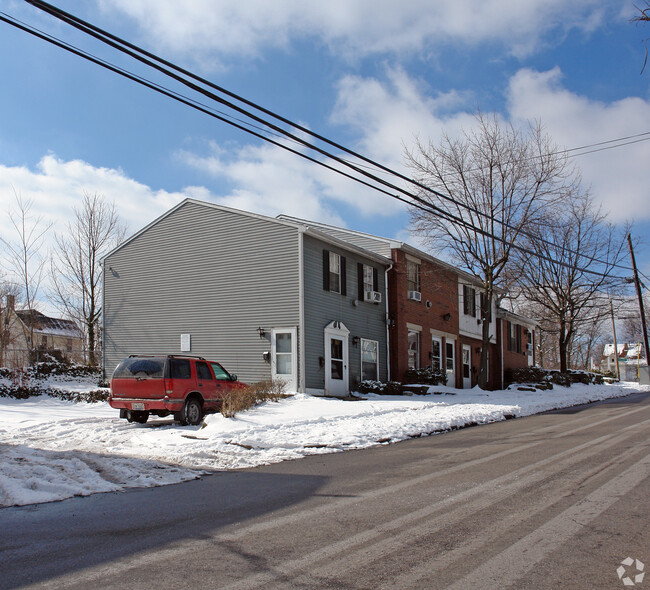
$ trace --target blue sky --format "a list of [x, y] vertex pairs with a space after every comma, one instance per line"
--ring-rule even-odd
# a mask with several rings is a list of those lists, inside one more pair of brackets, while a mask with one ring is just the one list
[[[435, 140], [444, 132], [453, 135], [471, 127], [474, 111], [494, 112], [517, 125], [538, 118], [559, 145], [569, 148], [650, 132], [650, 68], [642, 74], [645, 38], [650, 37], [650, 27], [629, 23], [636, 10], [628, 0], [471, 0], [460, 2], [429, 0], [342, 0], [329, 2], [209, 0], [90, 0], [79, 2], [59, 0], [52, 3], [196, 72], [221, 85], [390, 166], [403, 169], [403, 150], [418, 136]], [[403, 206], [325, 171], [8, 26], [0, 22], [0, 205], [4, 212], [12, 202], [14, 189], [33, 201], [35, 210], [60, 230], [84, 191], [99, 192], [114, 201], [133, 233], [188, 195], [269, 215], [283, 213], [333, 223], [376, 234], [407, 239], [408, 217]], [[650, 256], [644, 254], [650, 243], [650, 140], [573, 159], [582, 169], [584, 183], [617, 223], [634, 220], [633, 234], [646, 242], [638, 254], [644, 272], [650, 275]], [[142, 69], [21, 1], [0, 0], [0, 9], [102, 57], [144, 74]], [[8, 232], [5, 214], [0, 216], [0, 235]]]

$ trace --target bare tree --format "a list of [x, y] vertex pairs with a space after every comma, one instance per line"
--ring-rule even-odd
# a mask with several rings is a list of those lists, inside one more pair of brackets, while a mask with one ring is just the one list
[[579, 180], [577, 173], [567, 163], [566, 157], [551, 141], [539, 124], [530, 124], [527, 130], [522, 132], [510, 124], [502, 123], [494, 116], [480, 114], [476, 116], [477, 128], [457, 139], [444, 135], [440, 145], [418, 142], [414, 150], [407, 151], [406, 159], [418, 182], [435, 191], [421, 189], [419, 196], [435, 209], [411, 207], [412, 229], [437, 249], [447, 250], [458, 264], [480, 280], [485, 292], [481, 308], [482, 342], [479, 385], [484, 388], [487, 383], [487, 368], [492, 304], [497, 287], [504, 283], [513, 248], [540, 213], [543, 208], [575, 190]]
[[[635, 6], [638, 12], [636, 16], [631, 19], [631, 22], [642, 23], [646, 23], [650, 22], [650, 2], [647, 0], [645, 0], [645, 8]], [[645, 53], [643, 65], [641, 71], [642, 74], [647, 64], [648, 56], [647, 38], [645, 44]]]
[[621, 287], [620, 279], [613, 272], [625, 255], [625, 233], [619, 235], [615, 227], [607, 221], [601, 210], [595, 208], [591, 197], [587, 194], [574, 194], [572, 198], [546, 212], [546, 222], [538, 224], [527, 237], [527, 245], [529, 250], [542, 256], [519, 256], [516, 261], [523, 296], [538, 306], [555, 330], [561, 371], [568, 371], [572, 346], [580, 333], [586, 333], [608, 315], [609, 307], [608, 294]]
[[88, 362], [90, 366], [97, 366], [96, 352], [100, 339], [100, 322], [102, 310], [102, 297], [101, 292], [102, 276], [101, 261], [105, 255], [123, 239], [126, 229], [125, 225], [121, 222], [113, 203], [108, 203], [102, 195], [85, 193], [80, 208], [74, 208], [74, 217], [67, 225], [67, 231], [62, 234], [56, 234], [56, 250], [52, 258], [51, 271], [52, 291], [50, 295], [55, 304], [67, 315], [75, 319], [83, 326], [88, 354]]
[[[45, 272], [48, 255], [44, 250], [45, 236], [53, 224], [46, 222], [39, 216], [34, 216], [31, 211], [33, 204], [30, 200], [24, 200], [20, 194], [14, 191], [15, 199], [15, 206], [9, 209], [8, 215], [13, 231], [13, 239], [6, 237], [0, 237], [0, 241], [5, 247], [4, 265], [14, 283], [20, 287], [24, 306], [28, 310], [34, 309], [38, 294]], [[25, 337], [30, 348], [34, 348], [34, 329], [31, 320], [26, 327]]]

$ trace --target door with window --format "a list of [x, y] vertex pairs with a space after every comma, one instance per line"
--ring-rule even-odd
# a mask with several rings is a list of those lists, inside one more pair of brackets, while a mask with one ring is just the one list
[[463, 383], [463, 388], [471, 388], [471, 347], [468, 345], [462, 345], [462, 361]]
[[342, 322], [334, 321], [329, 324], [325, 329], [325, 394], [335, 396], [343, 397], [349, 394], [348, 343], [349, 331]]
[[445, 343], [445, 363], [447, 375], [447, 386], [455, 388], [457, 387], [456, 381], [455, 364], [455, 341], [453, 340], [447, 339]]
[[284, 329], [273, 329], [271, 343], [271, 375], [273, 380], [280, 380], [286, 383], [286, 388], [288, 392], [296, 392], [298, 388], [297, 361], [297, 332], [296, 328], [288, 328]]

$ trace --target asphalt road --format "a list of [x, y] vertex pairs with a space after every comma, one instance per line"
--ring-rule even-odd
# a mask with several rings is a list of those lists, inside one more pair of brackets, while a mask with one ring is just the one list
[[[351, 588], [356, 589], [447, 588], [470, 589], [608, 588], [650, 588], [650, 394], [637, 394], [627, 398], [452, 432], [366, 450], [319, 456], [245, 471], [222, 473], [178, 485], [93, 496], [40, 505], [0, 510], [0, 588], [36, 587], [51, 588]], [[624, 585], [616, 570], [627, 576], [634, 586]], [[641, 563], [620, 566], [628, 556]], [[647, 573], [644, 579], [636, 578], [642, 563]]]

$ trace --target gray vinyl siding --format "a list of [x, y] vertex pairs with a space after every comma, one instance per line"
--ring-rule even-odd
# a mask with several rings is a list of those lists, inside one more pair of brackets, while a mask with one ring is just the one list
[[[300, 235], [297, 228], [268, 219], [245, 215], [189, 201], [153, 224], [108, 256], [105, 262], [105, 304], [104, 313], [105, 371], [109, 377], [119, 361], [131, 354], [179, 354], [181, 334], [191, 334], [191, 354], [218, 361], [246, 383], [270, 378], [270, 364], [263, 359], [263, 353], [270, 350], [270, 328], [299, 327]], [[260, 338], [259, 327], [266, 329], [266, 338]]]
[[[349, 355], [349, 371], [350, 387], [353, 391], [361, 376], [361, 349], [359, 344], [353, 345], [352, 340], [355, 336], [379, 342], [379, 379], [385, 381], [387, 377], [387, 358], [385, 308], [385, 267], [375, 261], [370, 260], [341, 248], [330, 245], [308, 236], [304, 236], [304, 279], [305, 301], [305, 348], [308, 353], [305, 360], [306, 389], [324, 390], [325, 384], [325, 368], [320, 366], [319, 357], [325, 358], [324, 341], [324, 329], [331, 321], [342, 321], [350, 332], [348, 345]], [[323, 250], [334, 252], [346, 258], [347, 295], [343, 295], [324, 290], [323, 279]], [[373, 266], [378, 270], [378, 289], [382, 294], [382, 303], [378, 305], [362, 302], [354, 303], [358, 298], [357, 266], [359, 262]]]
[[346, 231], [324, 225], [312, 224], [315, 229], [332, 236], [338, 239], [390, 259], [391, 257], [391, 247], [389, 240], [374, 237], [369, 235], [351, 231]]

